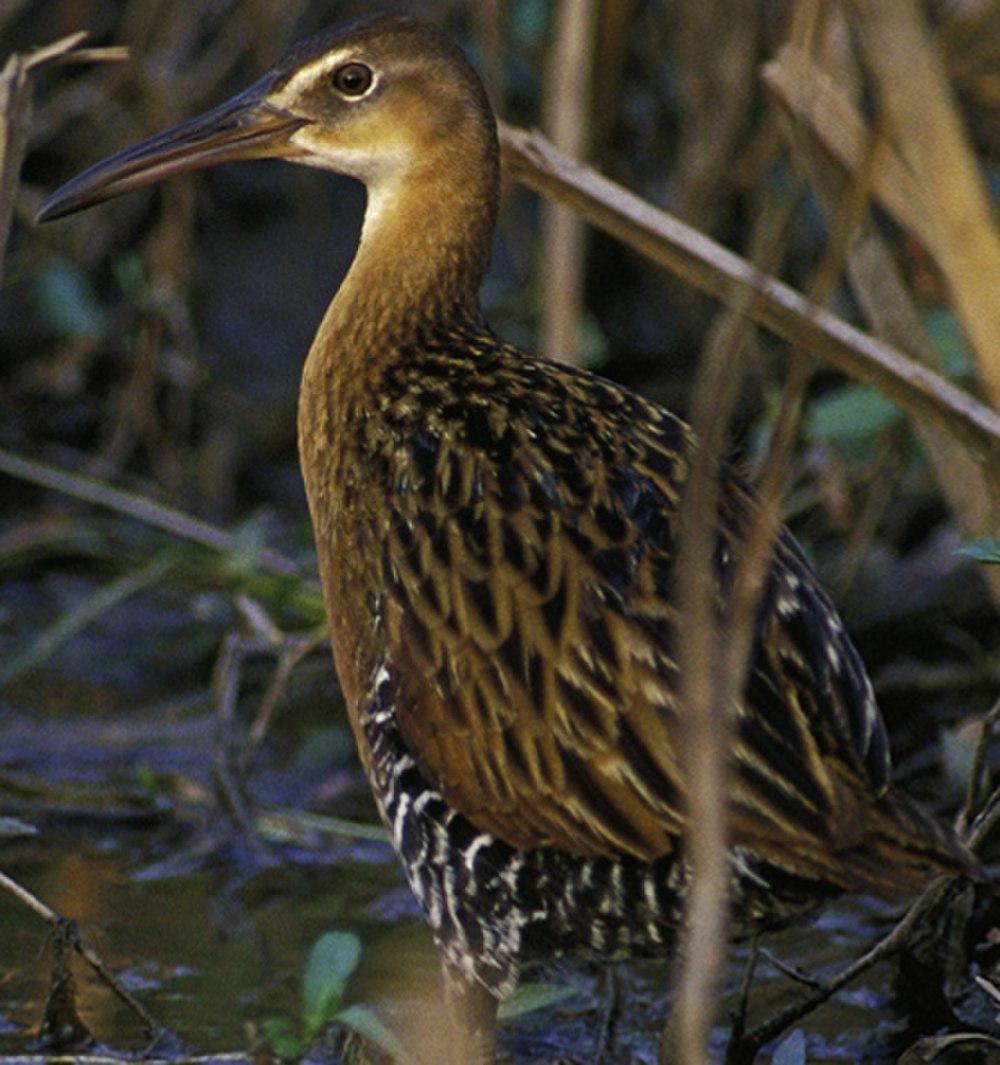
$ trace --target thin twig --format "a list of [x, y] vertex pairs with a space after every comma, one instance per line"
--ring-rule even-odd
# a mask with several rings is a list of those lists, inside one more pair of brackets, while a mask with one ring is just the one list
[[36, 896], [0, 870], [0, 886], [5, 890], [31, 909], [44, 920], [54, 925], [58, 924], [61, 918]]
[[[747, 533], [728, 611], [726, 640], [724, 644], [722, 672], [731, 677], [735, 696], [743, 691], [754, 629], [752, 622], [762, 592], [780, 525], [780, 506], [787, 487], [788, 475], [803, 416], [812, 367], [811, 361], [793, 352], [766, 459], [756, 487], [759, 503]], [[873, 135], [864, 166], [860, 168], [839, 202], [822, 259], [810, 283], [810, 296], [819, 306], [830, 300], [842, 270], [849, 243], [864, 213], [880, 137]]]
[[951, 895], [965, 882], [962, 878], [940, 877], [934, 881], [910, 907], [904, 916], [888, 934], [831, 980], [820, 986], [814, 993], [787, 1007], [743, 1036], [738, 1046], [731, 1041], [726, 1058], [727, 1065], [738, 1065], [751, 1062], [760, 1048], [787, 1030], [790, 1026], [825, 1002], [837, 992], [876, 964], [896, 954], [906, 946], [915, 927], [936, 908], [946, 903]]
[[102, 63], [115, 63], [128, 61], [130, 57], [130, 49], [126, 46], [103, 46], [99, 47], [80, 48], [59, 56], [56, 60], [60, 65], [68, 65]]
[[293, 838], [298, 840], [306, 833], [318, 833], [335, 837], [388, 844], [390, 840], [388, 833], [381, 824], [361, 822], [304, 811], [270, 808], [257, 813], [254, 822], [256, 832], [269, 839], [281, 842]]
[[[119, 1055], [73, 1053], [69, 1054], [24, 1054], [19, 1053], [12, 1055], [0, 1055], [0, 1065], [64, 1065], [121, 1065], [134, 1059]], [[149, 1055], [147, 1050], [141, 1057], [142, 1065], [213, 1065], [217, 1062], [238, 1063], [238, 1065], [252, 1065], [252, 1059], [246, 1051], [213, 1053], [204, 1055], [167, 1055], [159, 1057]]]
[[0, 667], [0, 688], [12, 682], [26, 672], [44, 663], [65, 643], [114, 607], [165, 578], [178, 562], [174, 551], [168, 550], [158, 555], [134, 572], [128, 573], [106, 585], [74, 607]]
[[[224, 552], [246, 550], [246, 546], [235, 535], [185, 513], [147, 498], [117, 489], [101, 481], [20, 456], [0, 447], [0, 472], [8, 475], [117, 512], [167, 532], [179, 538]], [[294, 576], [300, 574], [301, 568], [295, 561], [270, 548], [254, 548], [255, 561], [263, 571], [279, 576]]]
[[[253, 829], [253, 819], [236, 779], [236, 774], [233, 769], [233, 748], [232, 737], [242, 664], [245, 658], [252, 653], [273, 651], [273, 642], [254, 625], [249, 635], [237, 630], [227, 633], [213, 671], [212, 688], [216, 695], [216, 737], [213, 773], [217, 795], [236, 826], [261, 858], [266, 857], [266, 849]], [[247, 617], [246, 602], [242, 612]]]
[[956, 820], [955, 828], [958, 833], [964, 833], [975, 812], [983, 808], [983, 801], [988, 781], [987, 755], [992, 742], [994, 729], [1000, 718], [1000, 699], [999, 697], [982, 720], [980, 734], [975, 748], [968, 778], [964, 805]]
[[[265, 735], [273, 712], [294, 670], [304, 657], [326, 639], [325, 629], [303, 636], [287, 636], [275, 623], [260, 604], [247, 595], [237, 596], [236, 603], [248, 632], [232, 631], [226, 637], [214, 669], [212, 687], [216, 694], [218, 732], [214, 772], [219, 792], [224, 804], [241, 830], [263, 854], [263, 849], [253, 829], [253, 821], [236, 778], [245, 774], [253, 754]], [[244, 660], [252, 653], [278, 654], [278, 662], [239, 758], [234, 764], [231, 734], [239, 692], [240, 675]]]
[[967, 846], [974, 852], [978, 851], [1000, 821], [1000, 786], [992, 792], [982, 809], [972, 821], [963, 838]]
[[0, 870], [0, 887], [10, 893], [54, 928], [66, 931], [73, 948], [83, 958], [96, 974], [112, 991], [123, 1002], [140, 1018], [150, 1038], [155, 1041], [166, 1031], [165, 1027], [121, 984], [97, 953], [82, 938], [74, 923], [48, 907], [43, 901]]
[[[797, 436], [811, 368], [807, 361], [797, 357], [792, 362], [759, 491], [760, 499], [743, 546], [724, 625], [724, 633], [716, 654], [704, 654], [708, 648], [696, 650], [705, 659], [681, 662], [682, 677], [689, 669], [709, 668], [716, 676], [714, 697], [723, 709], [734, 704], [743, 690], [750, 662], [753, 622], [772, 557], [773, 545], [780, 526], [780, 502]], [[817, 298], [828, 299], [841, 270], [848, 242], [864, 205], [869, 171], [863, 167], [857, 179], [861, 192], [853, 188], [845, 199], [838, 224], [832, 228], [833, 235], [812, 286]], [[697, 952], [689, 951], [683, 974], [692, 970], [708, 972], [712, 952], [704, 941]], [[697, 813], [697, 830], [688, 841], [693, 848], [711, 825], [708, 809], [699, 801]], [[701, 978], [702, 999], [696, 1006], [705, 1025], [710, 1024], [711, 1014], [707, 996], [712, 985], [707, 975]], [[707, 1035], [706, 1029], [700, 1033], [701, 1048], [679, 1044], [684, 1060], [694, 1061], [704, 1057]], [[705, 722], [714, 732], [716, 743], [725, 743], [725, 732], [716, 717]], [[711, 571], [709, 559], [686, 559], [686, 566], [703, 565]], [[690, 604], [682, 602], [681, 609], [687, 623], [691, 623]], [[682, 982], [675, 1012], [686, 1002]], [[724, 404], [717, 417], [725, 426], [728, 410]], [[707, 782], [694, 776], [695, 785], [704, 792]], [[713, 940], [718, 943], [723, 938], [716, 927]], [[689, 756], [693, 762], [699, 751], [695, 747]], [[691, 894], [699, 887], [696, 876]], [[729, 794], [725, 788], [718, 795]]]
[[973, 978], [976, 984], [998, 1005], [1000, 1005], [1000, 989], [995, 984], [978, 974], [974, 974]]
[[[812, 376], [812, 362], [793, 352], [763, 471], [756, 486], [760, 505], [746, 537], [744, 557], [735, 581], [731, 611], [733, 635], [743, 633], [749, 638], [752, 628], [748, 621], [760, 595], [780, 522], [780, 504], [787, 487], [788, 472], [804, 414], [808, 386]], [[830, 229], [831, 235], [809, 286], [809, 298], [821, 307], [831, 300], [842, 272], [850, 243], [867, 210], [869, 191], [882, 138], [877, 130], [871, 135], [865, 158], [837, 203]], [[742, 680], [749, 649], [730, 637], [725, 648]]]
[[[766, 86], [795, 120], [799, 128], [808, 128], [829, 153], [850, 173], [862, 164], [869, 132], [864, 119], [844, 90], [814, 58], [793, 44], [785, 44], [760, 72]], [[935, 236], [919, 185], [896, 151], [888, 144], [883, 148], [879, 169], [873, 174], [872, 194], [897, 221], [927, 246], [932, 247]]]
[[816, 978], [796, 967], [789, 965], [771, 951], [761, 948], [760, 954], [776, 969], [793, 982], [815, 990], [822, 986], [822, 982]]
[[327, 640], [327, 634], [324, 630], [303, 636], [296, 635], [284, 637], [275, 670], [262, 698], [238, 762], [239, 772], [245, 773], [268, 730], [275, 710], [288, 685], [293, 672], [301, 661]]
[[[740, 1065], [752, 1062], [758, 1050], [829, 999], [834, 994], [880, 961], [885, 960], [904, 949], [910, 942], [913, 932], [930, 913], [947, 905], [953, 895], [968, 883], [967, 878], [960, 876], [941, 876], [932, 881], [924, 891], [911, 905], [903, 917], [887, 935], [830, 981], [819, 985], [815, 993], [789, 1006], [738, 1039], [734, 1031], [726, 1057], [727, 1065]], [[963, 842], [975, 853], [1000, 821], [1000, 787], [992, 794], [964, 836]]]
[[897, 433], [885, 432], [877, 439], [863, 498], [848, 534], [841, 559], [829, 587], [835, 602], [845, 601], [861, 565], [876, 538], [877, 530], [893, 499], [903, 470], [906, 438]]

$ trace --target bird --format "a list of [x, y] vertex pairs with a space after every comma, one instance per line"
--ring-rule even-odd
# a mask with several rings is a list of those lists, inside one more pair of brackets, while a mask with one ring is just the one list
[[[271, 157], [352, 176], [366, 185], [367, 203], [356, 257], [320, 323], [302, 370], [298, 415], [299, 449], [337, 673], [360, 758], [406, 878], [433, 932], [443, 967], [445, 1001], [462, 1033], [462, 1061], [493, 1061], [497, 1009], [528, 967], [567, 955], [602, 961], [666, 956], [673, 948], [691, 878], [683, 843], [688, 824], [677, 646], [683, 624], [674, 593], [680, 503], [697, 440], [680, 418], [617, 383], [518, 349], [495, 336], [477, 303], [498, 210], [500, 164], [496, 121], [482, 84], [458, 44], [436, 27], [405, 16], [386, 16], [335, 27], [298, 44], [250, 87], [216, 108], [97, 163], [54, 193], [37, 214], [46, 222], [183, 172], [239, 160]], [[937, 873], [970, 870], [974, 861], [957, 837], [892, 787], [888, 737], [865, 667], [797, 542], [782, 526], [773, 547], [754, 624], [748, 680], [733, 714], [728, 852], [734, 933], [783, 921], [845, 891], [893, 898], [917, 890]], [[711, 580], [724, 607], [759, 503], [735, 468], [720, 462]]]

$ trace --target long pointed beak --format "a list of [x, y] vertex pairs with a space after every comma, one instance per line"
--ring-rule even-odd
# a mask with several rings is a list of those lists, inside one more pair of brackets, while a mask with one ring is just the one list
[[294, 156], [299, 153], [289, 139], [294, 131], [306, 124], [306, 120], [274, 108], [266, 102], [268, 83], [265, 78], [223, 104], [193, 119], [147, 139], [94, 165], [60, 188], [43, 203], [36, 216], [36, 223], [56, 219], [174, 175], [236, 160]]

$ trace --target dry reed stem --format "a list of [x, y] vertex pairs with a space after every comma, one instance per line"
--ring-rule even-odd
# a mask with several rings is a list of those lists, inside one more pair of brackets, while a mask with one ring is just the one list
[[[726, 644], [731, 670], [738, 673], [742, 690], [745, 667], [750, 649], [752, 611], [761, 594], [766, 568], [779, 527], [781, 503], [787, 487], [789, 470], [804, 413], [808, 387], [813, 371], [812, 362], [793, 350], [780, 406], [762, 472], [757, 484], [759, 510], [747, 536], [744, 561], [737, 576], [730, 613], [734, 632]], [[882, 138], [872, 135], [862, 163], [831, 209], [830, 235], [819, 264], [809, 285], [809, 298], [818, 305], [826, 305], [833, 297], [852, 240], [867, 211], [868, 199]]]
[[[681, 646], [682, 696], [687, 692], [687, 671], [694, 668], [709, 672], [712, 689], [711, 713], [691, 717], [701, 726], [700, 734], [690, 735], [685, 746], [691, 765], [690, 782], [698, 790], [689, 796], [690, 823], [697, 828], [688, 834], [694, 877], [688, 911], [688, 951], [675, 1008], [677, 1037], [674, 1047], [681, 1062], [694, 1065], [706, 1059], [713, 1015], [713, 997], [724, 959], [725, 925], [725, 887], [705, 883], [704, 877], [728, 873], [725, 846], [725, 759], [728, 748], [729, 708], [736, 705], [744, 689], [750, 661], [755, 616], [780, 525], [780, 507], [800, 424], [811, 367], [802, 357], [793, 357], [782, 403], [759, 488], [759, 506], [750, 527], [717, 645], [696, 637], [702, 619], [689, 613], [693, 604], [681, 600], [680, 608], [693, 632]], [[841, 200], [828, 244], [809, 290], [817, 301], [828, 302], [836, 286], [852, 235], [865, 212], [877, 145], [873, 143], [867, 161]], [[685, 558], [682, 538], [678, 566], [703, 566], [702, 574], [712, 574], [709, 556]], [[729, 412], [724, 404], [722, 410], [705, 412], [727, 425]], [[730, 316], [734, 331], [747, 322], [748, 304], [742, 322]], [[783, 240], [774, 239], [773, 249], [783, 246]], [[696, 712], [684, 701], [686, 715]], [[768, 261], [765, 268], [772, 271], [776, 264]], [[684, 658], [685, 646], [693, 653]], [[706, 431], [696, 424], [695, 433]]]
[[[764, 70], [764, 80], [795, 122], [798, 160], [827, 211], [839, 200], [844, 183], [843, 165], [849, 173], [856, 168], [864, 138], [869, 136], [865, 123], [836, 78], [803, 53], [786, 46]], [[854, 243], [848, 258], [848, 279], [870, 325], [881, 338], [907, 351], [926, 366], [939, 370], [941, 359], [925, 332], [890, 250], [871, 224]], [[988, 475], [953, 438], [923, 418], [915, 418], [912, 425], [928, 457], [940, 490], [967, 538], [993, 535], [1000, 526], [1000, 493]], [[890, 145], [880, 153], [881, 161], [871, 187], [883, 206], [921, 239], [931, 231], [923, 211], [912, 211], [912, 219], [896, 213], [899, 202], [915, 207], [917, 194], [906, 184], [897, 186], [895, 176], [902, 166]], [[980, 566], [981, 577], [989, 585], [995, 602], [1000, 606], [1000, 569]], [[822, 86], [810, 108], [800, 106], [812, 86]]]
[[1000, 698], [998, 698], [982, 720], [980, 734], [975, 747], [967, 783], [965, 801], [955, 823], [955, 830], [960, 833], [965, 832], [978, 813], [985, 808], [990, 774], [987, 758], [997, 726], [1000, 722]]
[[758, 24], [761, 16], [759, 0], [678, 0], [672, 19], [672, 48], [680, 96], [680, 121], [672, 179], [676, 183], [675, 208], [679, 217], [707, 233], [714, 230], [731, 184], [731, 170], [758, 96], [755, 92]]
[[[862, 161], [869, 132], [868, 126], [844, 89], [820, 63], [797, 45], [787, 43], [762, 69], [762, 77], [767, 87], [789, 113], [811, 130], [833, 156], [850, 172], [856, 170]], [[924, 195], [919, 184], [891, 143], [882, 150], [880, 165], [873, 176], [872, 191], [874, 198], [906, 229], [935, 254], [935, 229], [930, 223]]]
[[[826, 269], [822, 267], [810, 292], [816, 299], [827, 300], [832, 293], [834, 283], [840, 272], [840, 264], [850, 246], [849, 264], [857, 271], [856, 253], [857, 243], [847, 239], [866, 214], [867, 195], [877, 168], [881, 138], [871, 133], [868, 137], [869, 147], [862, 162], [856, 166], [849, 183], [840, 175], [832, 188], [828, 172], [819, 183], [821, 197], [828, 214], [835, 215], [831, 228], [833, 238], [827, 250]], [[839, 988], [879, 960], [904, 946], [917, 919], [928, 907], [928, 900], [934, 897], [932, 892], [917, 903], [893, 933], [827, 985], [808, 998], [761, 1025], [747, 1036], [734, 1036], [727, 1062], [750, 1061], [763, 1044], [787, 1029], [794, 1021], [817, 1006]], [[803, 142], [801, 126], [794, 130], [793, 144], [801, 166], [803, 154], [808, 161], [806, 168], [815, 177], [817, 161], [814, 146]], [[771, 514], [778, 497], [763, 491], [764, 513]], [[967, 456], [948, 438], [947, 442], [968, 462]], [[750, 561], [757, 561], [758, 553], [749, 552]], [[918, 418], [916, 425], [918, 432], [924, 426]], [[870, 244], [873, 235], [869, 232], [865, 234]], [[980, 752], [986, 748], [983, 742]]]
[[850, 0], [849, 9], [854, 13], [861, 44], [899, 153], [911, 169], [924, 194], [928, 220], [935, 233], [932, 246], [949, 287], [952, 300], [975, 355], [979, 377], [995, 408], [1000, 411], [1000, 302], [997, 298], [997, 280], [1000, 276], [1000, 240], [984, 180], [969, 144], [942, 62], [923, 17], [914, 0]]
[[591, 107], [588, 119], [590, 126], [590, 151], [593, 157], [600, 158], [607, 152], [617, 124], [621, 117], [624, 85], [631, 56], [629, 39], [635, 20], [638, 0], [602, 0], [597, 5], [594, 51], [591, 67]]
[[730, 725], [717, 664], [722, 639], [715, 613], [712, 556], [719, 488], [714, 472], [721, 456], [741, 374], [741, 356], [748, 334], [746, 308], [742, 308], [702, 355], [692, 396], [691, 423], [701, 445], [691, 453], [680, 515], [680, 533], [676, 562], [678, 611], [685, 619], [678, 654], [685, 760], [685, 790], [686, 810], [685, 855], [692, 876], [685, 904], [676, 998], [660, 1047], [659, 1062], [698, 1065], [704, 1061], [713, 1019], [712, 1003], [725, 958], [724, 947], [728, 895], [727, 818], [724, 796], [728, 794], [727, 738]]
[[[787, 480], [787, 470], [804, 413], [808, 385], [812, 375], [812, 365], [793, 350], [790, 369], [772, 436], [770, 448], [758, 486], [762, 512], [770, 520], [757, 522], [760, 543], [749, 540], [748, 558], [755, 559], [757, 551], [769, 550], [776, 533], [780, 503]], [[829, 237], [820, 262], [811, 280], [807, 295], [812, 302], [824, 307], [830, 303], [841, 275], [851, 242], [867, 212], [872, 183], [884, 141], [878, 133], [872, 132], [868, 137], [851, 182], [842, 188], [830, 211]], [[814, 48], [819, 44], [818, 32], [822, 16], [814, 1], [797, 5], [797, 11], [806, 11], [792, 30]], [[756, 580], [763, 579], [763, 572], [758, 572]]]
[[[679, 649], [685, 749], [687, 756], [687, 853], [693, 878], [686, 904], [675, 1004], [661, 1040], [660, 1061], [697, 1065], [705, 1059], [715, 1011], [716, 992], [726, 959], [729, 874], [727, 854], [727, 808], [731, 713], [743, 689], [750, 644], [749, 630], [759, 588], [750, 591], [739, 610], [731, 610], [720, 620], [714, 608], [712, 553], [719, 486], [712, 474], [725, 449], [728, 427], [742, 377], [742, 356], [752, 333], [753, 292], [745, 291], [718, 318], [703, 353], [693, 394], [692, 427], [701, 445], [692, 457], [684, 498], [677, 562], [679, 612], [685, 617], [684, 636]], [[762, 270], [775, 270], [784, 252], [793, 204], [769, 213], [758, 234]]]
[[119, 48], [78, 49], [87, 35], [81, 32], [72, 34], [26, 55], [15, 54], [10, 56], [0, 74], [0, 281], [2, 281], [3, 261], [19, 187], [20, 170], [26, 150], [32, 122], [33, 107], [31, 77], [45, 67], [68, 62], [95, 62], [118, 61], [127, 57], [127, 52]]
[[[724, 942], [725, 864], [725, 740], [729, 707], [743, 690], [748, 665], [754, 615], [780, 520], [780, 502], [802, 415], [810, 368], [800, 357], [793, 361], [760, 490], [760, 508], [753, 522], [718, 646], [714, 645], [711, 609], [692, 595], [698, 584], [697, 576], [684, 582], [685, 574], [710, 571], [710, 561], [705, 554], [709, 502], [702, 500], [702, 523], [683, 530], [678, 563], [682, 577], [680, 607], [688, 623], [688, 635], [681, 648], [682, 701], [688, 716], [686, 749], [691, 765], [689, 781], [698, 791], [689, 795], [689, 815], [697, 830], [688, 833], [693, 880], [684, 929], [687, 947], [674, 1011], [661, 1048], [661, 1062], [676, 1060], [692, 1065], [706, 1060], [713, 1015], [712, 997], [721, 969]], [[832, 297], [854, 236], [867, 214], [868, 198], [883, 138], [873, 133], [851, 183], [841, 189], [829, 243], [809, 291], [817, 303], [826, 303]], [[730, 393], [725, 393], [717, 422], [695, 428], [700, 433], [727, 424]], [[701, 414], [697, 401], [713, 392], [696, 390], [696, 416]], [[703, 387], [714, 372], [708, 367], [700, 382]], [[693, 510], [699, 504], [686, 499], [686, 508]], [[690, 540], [695, 546], [685, 558]], [[706, 449], [709, 462], [715, 451]]]
[[870, 384], [916, 418], [930, 420], [961, 442], [982, 465], [993, 482], [1000, 482], [1000, 416], [943, 377], [922, 366], [888, 344], [858, 330], [839, 317], [812, 304], [798, 292], [774, 278], [766, 276], [741, 257], [606, 178], [557, 151], [542, 135], [502, 124], [501, 135], [506, 168], [517, 180], [543, 194], [563, 201], [591, 223], [711, 295], [724, 300], [737, 290], [752, 290], [756, 295], [750, 306], [755, 320], [782, 338], [823, 359], [855, 379]]
[[[545, 78], [546, 86], [543, 104], [544, 125], [554, 144], [574, 157], [583, 157], [587, 153], [589, 133], [591, 65], [596, 8], [595, 0], [561, 0], [556, 8], [554, 38]], [[570, 364], [579, 364], [584, 280], [584, 228], [580, 219], [568, 208], [558, 202], [546, 200], [542, 212], [542, 351], [551, 358]]]

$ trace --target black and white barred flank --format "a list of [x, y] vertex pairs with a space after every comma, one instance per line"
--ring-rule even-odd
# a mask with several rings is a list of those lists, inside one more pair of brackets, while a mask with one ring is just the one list
[[[512, 994], [525, 965], [572, 954], [606, 962], [666, 955], [674, 943], [689, 873], [675, 852], [650, 863], [631, 858], [584, 858], [548, 848], [521, 851], [478, 829], [429, 785], [405, 743], [396, 720], [397, 689], [389, 669], [383, 664], [375, 672], [359, 716], [372, 752], [372, 778], [375, 798], [410, 886], [426, 916], [449, 970], [469, 983], [479, 983], [500, 999]], [[773, 871], [741, 851], [732, 853], [734, 907], [738, 925], [743, 919], [753, 924], [768, 916], [778, 919], [802, 912], [816, 884], [800, 884], [780, 871], [778, 896]]]

